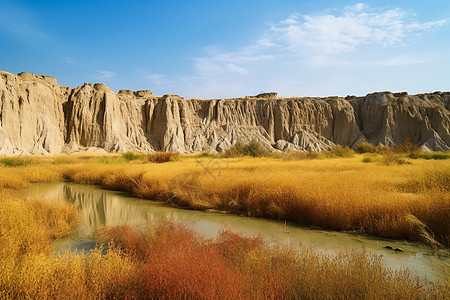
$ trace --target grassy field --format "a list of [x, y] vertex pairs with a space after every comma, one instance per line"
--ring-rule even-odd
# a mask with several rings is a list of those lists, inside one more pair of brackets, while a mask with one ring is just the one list
[[105, 255], [101, 246], [87, 254], [76, 254], [72, 253], [56, 254], [51, 251], [51, 244], [56, 238], [66, 236], [76, 224], [76, 210], [67, 203], [54, 202], [26, 201], [11, 193], [3, 191], [1, 196], [0, 217], [0, 265], [0, 299], [268, 299], [290, 299], [294, 298], [311, 299], [445, 299], [450, 295], [447, 283], [423, 286], [405, 271], [392, 271], [382, 264], [379, 258], [364, 252], [345, 253], [335, 256], [320, 255], [307, 248], [296, 250], [266, 246], [260, 238], [244, 238], [226, 230], [214, 239], [206, 240], [185, 227], [169, 223], [151, 224], [139, 228], [127, 226], [107, 227], [97, 232], [95, 236], [102, 245], [109, 248]]
[[[411, 159], [406, 156], [391, 158], [387, 155], [371, 154], [353, 154], [349, 157], [328, 157], [324, 153], [322, 159], [305, 157], [300, 153], [300, 159], [288, 153], [283, 157], [244, 157], [222, 158], [213, 155], [181, 156], [170, 154], [166, 163], [149, 163], [144, 155], [81, 155], [34, 158], [15, 158], [18, 162], [0, 166], [0, 187], [22, 188], [30, 182], [66, 180], [78, 183], [97, 184], [109, 189], [127, 191], [142, 198], [168, 202], [176, 206], [204, 210], [208, 209], [223, 210], [255, 217], [263, 217], [291, 221], [300, 224], [342, 231], [358, 231], [386, 238], [415, 240], [434, 245], [450, 246], [450, 229], [447, 222], [450, 215], [450, 160]], [[161, 154], [157, 154], [159, 162]]]
[[139, 197], [168, 202], [181, 207], [224, 210], [256, 217], [267, 217], [330, 229], [363, 232], [384, 237], [418, 240], [436, 246], [449, 246], [449, 192], [450, 160], [412, 159], [404, 155], [391, 158], [376, 153], [356, 154], [344, 152], [315, 155], [297, 153], [257, 158], [210, 155], [181, 156], [176, 154], [157, 154], [151, 158], [141, 154], [107, 155], [71, 155], [50, 157], [0, 158], [0, 299], [63, 299], [72, 298], [89, 299], [194, 298], [198, 299], [277, 298], [332, 299], [449, 299], [449, 282], [424, 287], [406, 272], [394, 272], [382, 264], [379, 258], [365, 253], [345, 253], [335, 256], [318, 254], [307, 248], [297, 250], [269, 247], [259, 239], [244, 238], [227, 231], [212, 240], [201, 238], [188, 229], [170, 223], [152, 224], [138, 228], [126, 226], [104, 228], [96, 233], [96, 238], [109, 249], [105, 256], [100, 248], [89, 254], [56, 254], [51, 252], [53, 240], [69, 235], [77, 222], [77, 211], [67, 203], [24, 200], [16, 191], [33, 182], [46, 182], [62, 180], [101, 185], [107, 188], [128, 191]]

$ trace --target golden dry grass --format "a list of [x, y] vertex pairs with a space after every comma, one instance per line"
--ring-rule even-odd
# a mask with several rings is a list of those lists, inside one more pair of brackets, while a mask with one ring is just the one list
[[284, 248], [269, 248], [258, 238], [245, 238], [225, 230], [216, 239], [205, 240], [186, 228], [168, 223], [163, 223], [157, 226], [149, 225], [140, 229], [126, 226], [106, 228], [96, 233], [99, 240], [110, 245], [106, 255], [99, 248], [88, 254], [56, 254], [35, 251], [24, 254], [20, 260], [14, 260], [14, 268], [4, 263], [9, 257], [2, 256], [3, 267], [0, 271], [0, 299], [268, 299], [441, 299], [449, 297], [449, 288], [443, 285], [422, 286], [405, 271], [393, 271], [383, 265], [378, 257], [362, 252], [353, 252], [331, 256], [316, 253], [306, 248], [295, 250]]
[[[364, 252], [355, 252], [331, 256], [316, 253], [309, 249], [269, 248], [258, 238], [245, 238], [228, 231], [221, 233], [216, 239], [208, 240], [202, 238], [183, 226], [169, 223], [151, 224], [140, 228], [125, 226], [105, 228], [96, 233], [97, 239], [109, 248], [105, 255], [100, 247], [89, 254], [57, 254], [52, 252], [52, 243], [55, 239], [69, 235], [76, 224], [77, 217], [75, 208], [67, 203], [51, 201], [26, 200], [10, 189], [0, 188], [0, 299], [196, 299], [261, 299], [266, 298], [289, 299], [445, 299], [449, 297], [449, 288], [443, 284], [423, 286], [406, 272], [394, 272], [383, 265], [379, 258]], [[191, 174], [199, 162], [187, 159], [186, 164], [168, 163], [169, 168], [141, 165], [137, 165], [139, 170], [131, 170], [128, 165], [89, 163], [92, 168], [87, 168], [86, 163], [52, 165], [50, 173], [93, 182], [115, 185], [118, 189], [131, 183], [136, 192], [141, 191], [158, 194], [172, 190], [177, 193], [183, 193], [166, 182], [152, 182], [153, 176], [171, 181], [181, 171]], [[196, 170], [194, 179], [179, 176], [180, 184], [196, 185], [209, 183], [213, 175], [218, 179], [238, 173], [242, 176], [256, 173], [251, 177], [261, 184], [263, 178], [255, 177], [262, 162], [268, 172], [278, 170], [278, 162], [270, 160], [259, 161], [245, 160], [229, 166], [229, 175], [224, 168], [220, 173], [216, 170], [209, 174]], [[310, 167], [302, 170], [310, 176], [316, 175], [320, 166]], [[224, 186], [217, 184], [217, 189], [209, 192], [230, 194]], [[233, 188], [247, 184], [241, 177]], [[287, 168], [285, 176], [294, 171]], [[278, 194], [286, 196], [280, 188]], [[340, 172], [350, 172], [344, 168]]]
[[[90, 163], [88, 169], [85, 164], [65, 165], [59, 170], [65, 178], [76, 182], [102, 185], [107, 188], [128, 191], [139, 197], [172, 203], [178, 206], [199, 209], [210, 209], [226, 210], [255, 217], [266, 217], [284, 220], [290, 220], [300, 224], [318, 226], [328, 229], [350, 231], [360, 231], [388, 238], [410, 239], [426, 241], [432, 236], [439, 242], [448, 246], [449, 229], [445, 224], [449, 216], [450, 197], [447, 189], [449, 185], [450, 164], [447, 160], [442, 162], [415, 160], [409, 165], [385, 165], [374, 163], [362, 163], [360, 154], [352, 158], [288, 161], [269, 158], [244, 158], [234, 159], [194, 158], [184, 157], [182, 161], [172, 162], [163, 165], [139, 164], [132, 167], [126, 164], [114, 164]], [[423, 230], [417, 226], [417, 222], [411, 222], [411, 215], [421, 221], [427, 228], [428, 236], [423, 240]]]
[[196, 156], [185, 156], [177, 161], [155, 164], [132, 161], [128, 162], [118, 155], [84, 156], [57, 157], [52, 160], [46, 158], [31, 166], [10, 168], [0, 166], [0, 177], [4, 186], [19, 188], [30, 182], [64, 179], [80, 183], [97, 184], [110, 189], [128, 191], [141, 198], [168, 202], [181, 207], [188, 207], [201, 210], [208, 209], [224, 210], [255, 217], [264, 217], [293, 221], [299, 224], [317, 226], [328, 229], [347, 231], [358, 231], [388, 238], [416, 240], [449, 246], [450, 228], [446, 226], [450, 213], [450, 198], [448, 188], [450, 184], [450, 161], [413, 160], [403, 157], [410, 164], [398, 165], [386, 165], [379, 163], [362, 163], [362, 154], [347, 158], [328, 158], [301, 160], [286, 160], [268, 157], [260, 158], [243, 157], [230, 159]]
[[24, 254], [35, 253], [48, 252], [51, 247], [51, 243], [54, 239], [68, 235], [77, 223], [77, 213], [74, 207], [64, 202], [60, 202], [50, 203], [45, 201], [33, 200], [28, 201], [13, 192], [6, 190], [0, 190], [0, 222], [1, 226], [0, 239], [0, 257], [16, 257]]

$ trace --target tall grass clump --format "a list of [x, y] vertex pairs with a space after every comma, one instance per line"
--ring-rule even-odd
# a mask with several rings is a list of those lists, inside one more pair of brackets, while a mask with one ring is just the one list
[[418, 145], [412, 143], [410, 137], [406, 138], [401, 142], [395, 145], [392, 149], [394, 153], [399, 153], [411, 155], [418, 151]]
[[352, 149], [347, 146], [344, 147], [340, 146], [335, 146], [330, 149], [331, 150], [323, 151], [318, 153], [318, 158], [349, 158], [353, 157], [354, 153]]
[[354, 147], [354, 151], [359, 154], [370, 153], [371, 153], [383, 154], [392, 149], [390, 147], [381, 145], [376, 146], [368, 142], [361, 142]]
[[238, 141], [231, 147], [224, 152], [224, 157], [229, 158], [244, 156], [259, 157], [267, 156], [269, 153], [258, 141], [254, 140], [253, 140], [246, 144]]
[[318, 157], [318, 153], [317, 152], [301, 151], [287, 151], [282, 153], [282, 159], [287, 161], [302, 160], [314, 159]]
[[158, 225], [148, 225], [140, 228], [125, 226], [105, 228], [97, 232], [96, 237], [103, 243], [107, 243], [116, 251], [120, 251], [129, 262], [135, 266], [136, 275], [133, 282], [125, 289], [124, 295], [129, 298], [212, 299], [259, 299], [263, 298], [276, 299], [361, 299], [432, 298], [445, 296], [448, 289], [438, 286], [423, 287], [405, 271], [392, 271], [382, 264], [379, 257], [373, 256], [365, 252], [355, 252], [330, 256], [316, 253], [306, 247], [295, 250], [288, 248], [269, 247], [259, 238], [246, 238], [229, 231], [223, 231], [214, 239], [204, 239], [182, 225], [165, 222]]
[[405, 183], [401, 185], [401, 189], [408, 192], [413, 193], [429, 193], [434, 191], [443, 192], [450, 192], [450, 169], [442, 167], [437, 167], [435, 168], [425, 169], [410, 177]]
[[118, 251], [111, 249], [106, 255], [99, 249], [88, 255], [78, 255], [70, 253], [60, 254], [53, 253], [53, 242], [57, 239], [70, 235], [77, 223], [77, 212], [74, 206], [64, 202], [54, 201], [25, 200], [13, 192], [6, 190], [0, 190], [0, 299], [102, 299], [123, 298], [126, 287], [133, 275], [133, 266], [129, 264]]
[[377, 151], [377, 147], [374, 145], [368, 142], [362, 142], [358, 144], [357, 144], [354, 149], [355, 152], [360, 154], [367, 153], [376, 153]]
[[439, 151], [433, 152], [422, 152], [418, 151], [410, 155], [411, 158], [416, 159], [436, 160], [441, 160], [450, 159], [450, 151], [443, 152]]
[[70, 234], [77, 223], [77, 213], [75, 207], [63, 202], [50, 202], [35, 200], [26, 200], [7, 190], [0, 191], [0, 226], [1, 230], [0, 237], [0, 257], [6, 258], [11, 257], [16, 258], [22, 255], [33, 253], [47, 252], [50, 251], [52, 241], [56, 239]]
[[179, 155], [179, 153], [175, 152], [155, 152], [147, 154], [147, 160], [152, 163], [164, 163], [174, 161], [178, 159]]
[[0, 164], [7, 167], [14, 167], [29, 166], [37, 163], [37, 161], [31, 158], [27, 157], [18, 156], [16, 157], [4, 157], [0, 158]]
[[364, 163], [379, 162], [380, 160], [380, 159], [377, 153], [373, 153], [369, 152], [370, 153], [365, 153], [363, 157], [362, 162]]
[[419, 236], [427, 243], [433, 245], [441, 244], [450, 248], [450, 228], [448, 225], [448, 218], [450, 214], [450, 168], [436, 167], [423, 170], [411, 176], [403, 183], [398, 186], [402, 192], [413, 193], [420, 195], [420, 202], [415, 205], [411, 206], [409, 221], [415, 230], [419, 232]]
[[125, 160], [129, 161], [140, 160], [144, 160], [146, 157], [146, 155], [142, 153], [138, 153], [129, 151], [124, 153], [123, 152], [122, 156]]
[[405, 159], [404, 155], [400, 154], [399, 153], [392, 150], [388, 150], [383, 156], [380, 162], [382, 164], [388, 166], [395, 165], [399, 165], [410, 164], [412, 163]]

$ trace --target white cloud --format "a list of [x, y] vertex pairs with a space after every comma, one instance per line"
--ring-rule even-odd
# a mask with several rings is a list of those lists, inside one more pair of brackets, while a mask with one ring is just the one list
[[247, 46], [238, 51], [226, 52], [221, 52], [212, 47], [207, 49], [208, 54], [206, 56], [199, 58], [193, 58], [197, 76], [208, 77], [221, 75], [228, 74], [235, 74], [240, 75], [250, 73], [244, 65], [251, 63], [267, 61], [274, 59], [274, 55], [263, 53], [259, 53], [260, 49], [264, 49], [272, 46], [268, 40], [263, 39], [259, 39], [252, 45]]
[[361, 11], [369, 7], [366, 4], [362, 3], [358, 3], [354, 5], [353, 8], [356, 11]]
[[167, 85], [168, 81], [168, 79], [166, 75], [162, 74], [147, 74], [149, 75], [145, 75], [145, 78], [149, 80], [154, 85], [158, 86], [162, 86]]
[[117, 75], [117, 73], [111, 71], [103, 70], [97, 70], [93, 77], [95, 80], [104, 81], [108, 81], [116, 77]]
[[193, 72], [185, 77], [168, 79], [162, 74], [147, 75], [157, 86], [163, 86], [171, 91], [175, 88], [184, 96], [209, 98], [236, 97], [264, 91], [275, 90], [286, 96], [299, 95], [318, 96], [322, 95], [352, 92], [369, 91], [374, 88], [388, 89], [392, 81], [399, 82], [400, 78], [406, 78], [413, 73], [398, 75], [394, 79], [385, 74], [393, 74], [409, 66], [425, 66], [432, 57], [418, 50], [407, 47], [413, 37], [441, 28], [448, 20], [434, 20], [427, 22], [420, 22], [411, 12], [397, 8], [372, 8], [365, 4], [360, 3], [338, 10], [329, 10], [325, 13], [312, 15], [304, 15], [293, 13], [274, 24], [268, 24], [266, 29], [236, 50], [207, 47], [203, 56], [193, 58]]
[[441, 20], [423, 23], [412, 20], [410, 14], [397, 8], [384, 10], [380, 9], [372, 9], [361, 2], [353, 6], [347, 7], [339, 14], [306, 15], [293, 15], [270, 28], [272, 34], [272, 42], [285, 49], [289, 50], [291, 54], [303, 56], [331, 55], [355, 51], [365, 46], [386, 47], [402, 43], [406, 37], [416, 34], [422, 31], [435, 29], [445, 24], [447, 20]]
[[212, 47], [208, 48], [205, 56], [193, 59], [196, 72], [195, 76], [206, 78], [228, 75], [243, 75], [251, 73], [252, 65], [266, 63], [272, 60], [278, 61], [282, 57], [315, 65], [337, 64], [346, 64], [343, 60], [336, 57], [341, 54], [356, 52], [364, 47], [384, 48], [396, 45], [401, 45], [408, 37], [438, 28], [445, 24], [448, 20], [440, 20], [422, 23], [412, 19], [412, 14], [399, 8], [387, 9], [374, 9], [363, 3], [358, 3], [333, 13], [328, 13], [316, 15], [302, 15], [295, 13], [271, 26], [251, 43], [236, 51], [220, 51]]
[[433, 30], [438, 28], [444, 25], [448, 20], [446, 19], [442, 19], [444, 20], [432, 21], [434, 22], [418, 23], [414, 22], [410, 24], [408, 24], [407, 28], [409, 31], [413, 31], [418, 30], [418, 31], [422, 30], [426, 31], [429, 30]]

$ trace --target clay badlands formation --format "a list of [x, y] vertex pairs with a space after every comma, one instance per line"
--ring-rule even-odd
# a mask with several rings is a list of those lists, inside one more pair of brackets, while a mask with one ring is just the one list
[[299, 150], [320, 151], [338, 145], [353, 147], [360, 142], [367, 141], [373, 144], [392, 146], [409, 137], [413, 143], [421, 145], [423, 150], [450, 150], [450, 145], [450, 92], [439, 92], [411, 96], [404, 93], [378, 92], [363, 97], [291, 98], [277, 98], [275, 93], [264, 94], [257, 97], [205, 100], [187, 99], [174, 95], [155, 96], [150, 90], [138, 91], [121, 90], [116, 94], [104, 84], [85, 84], [74, 89], [58, 85], [54, 77], [26, 73], [14, 74], [0, 71], [0, 154], [12, 155], [69, 153], [80, 151], [101, 151], [114, 152], [137, 151], [175, 151], [183, 153], [198, 152], [219, 152], [225, 150], [237, 141], [248, 142], [254, 138], [271, 151]]

